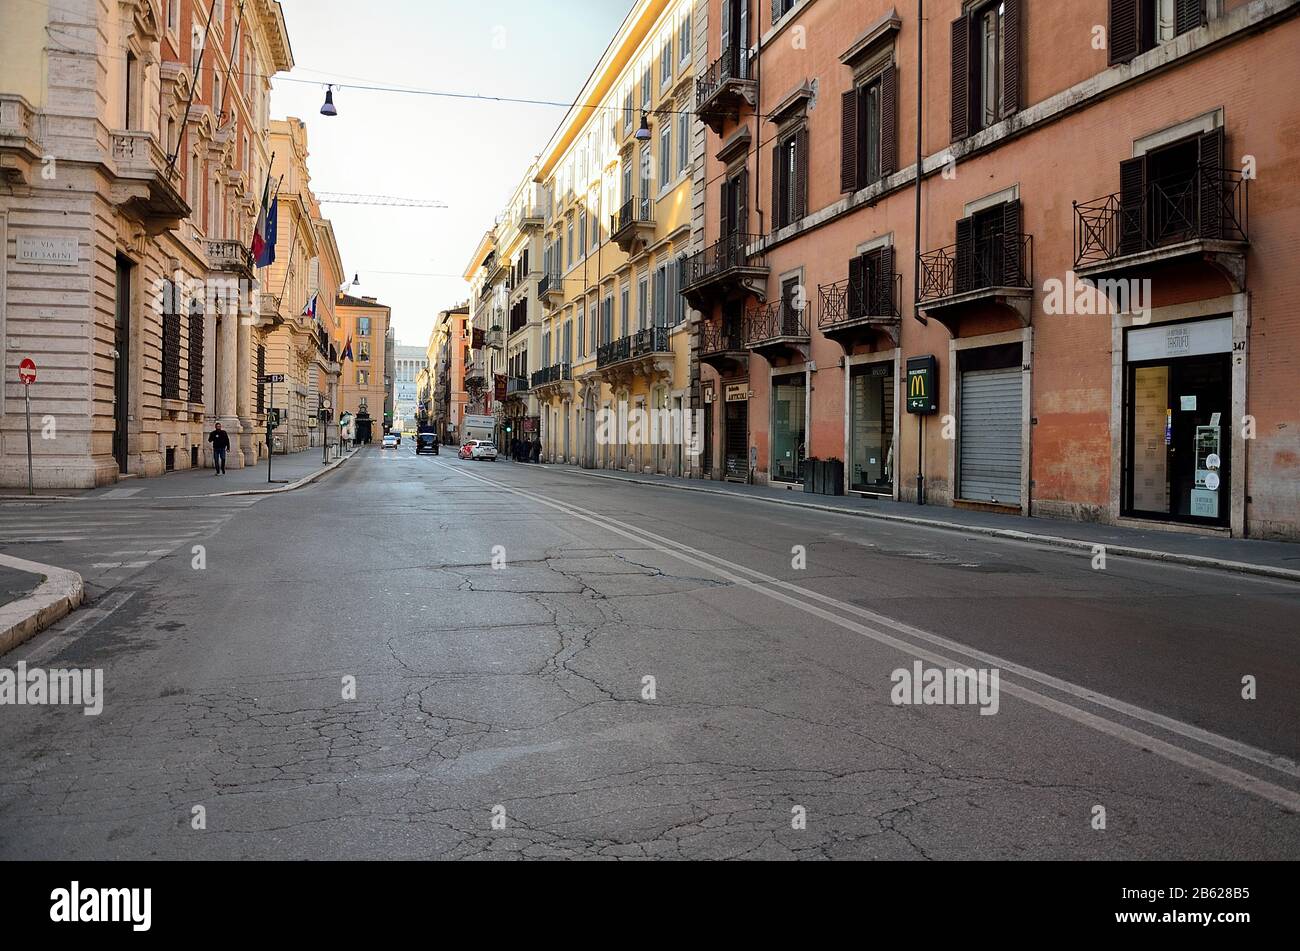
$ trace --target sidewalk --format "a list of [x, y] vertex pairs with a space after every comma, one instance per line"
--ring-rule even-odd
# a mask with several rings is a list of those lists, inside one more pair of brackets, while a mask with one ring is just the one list
[[239, 493], [267, 493], [286, 490], [306, 480], [310, 480], [346, 462], [353, 453], [347, 453], [340, 459], [331, 454], [328, 463], [322, 461], [323, 449], [316, 448], [297, 453], [274, 456], [271, 463], [271, 477], [275, 482], [268, 482], [267, 461], [265, 457], [256, 466], [230, 471], [219, 477], [210, 469], [192, 469], [167, 474], [156, 478], [123, 480], [114, 485], [101, 487], [85, 493], [80, 498], [91, 500], [189, 498]]
[[1300, 582], [1300, 544], [1202, 535], [1013, 515], [849, 496], [838, 497], [811, 495], [782, 487], [760, 486], [629, 473], [612, 470], [584, 470], [567, 466], [557, 466], [591, 477], [718, 495], [735, 496], [756, 501], [939, 528], [1091, 551], [1095, 545], [1105, 546], [1108, 556], [1130, 557], [1232, 571]]
[[23, 571], [8, 565], [0, 564], [0, 608], [26, 597], [36, 590], [45, 579], [44, 575]]

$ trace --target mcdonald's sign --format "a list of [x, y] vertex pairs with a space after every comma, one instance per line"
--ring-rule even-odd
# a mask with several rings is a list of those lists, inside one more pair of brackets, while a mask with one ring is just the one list
[[908, 389], [907, 410], [910, 414], [930, 415], [938, 412], [938, 366], [936, 356], [931, 355], [909, 358], [907, 366], [907, 385]]

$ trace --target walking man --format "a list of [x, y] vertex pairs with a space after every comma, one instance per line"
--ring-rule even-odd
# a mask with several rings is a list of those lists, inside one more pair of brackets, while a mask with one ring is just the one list
[[221, 423], [217, 422], [214, 430], [207, 439], [212, 446], [215, 475], [220, 476], [226, 473], [226, 459], [230, 444], [228, 435], [223, 429]]

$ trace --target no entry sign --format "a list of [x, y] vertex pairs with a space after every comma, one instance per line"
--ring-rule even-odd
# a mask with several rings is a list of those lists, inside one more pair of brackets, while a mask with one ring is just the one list
[[19, 374], [21, 382], [25, 385], [29, 385], [35, 382], [37, 378], [37, 373], [36, 366], [30, 358], [26, 358], [20, 363]]

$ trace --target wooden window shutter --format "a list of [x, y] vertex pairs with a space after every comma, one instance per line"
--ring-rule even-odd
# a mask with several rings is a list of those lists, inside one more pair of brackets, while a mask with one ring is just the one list
[[970, 65], [971, 28], [969, 18], [964, 16], [952, 22], [951, 53], [951, 137], [954, 142], [966, 138], [970, 131], [971, 106]]
[[1027, 276], [1022, 271], [1022, 209], [1020, 200], [1011, 200], [1003, 204], [1003, 228], [1002, 285], [1015, 287], [1027, 285]]
[[1180, 35], [1203, 26], [1206, 21], [1206, 7], [1205, 0], [1176, 0], [1175, 7], [1175, 34]]
[[796, 160], [796, 180], [794, 184], [794, 206], [792, 210], [792, 222], [801, 220], [807, 215], [808, 201], [808, 185], [809, 137], [807, 129], [801, 129], [796, 134], [795, 138]]
[[1004, 56], [1002, 66], [1002, 117], [1010, 116], [1021, 109], [1022, 26], [1022, 0], [1004, 0]]
[[1223, 224], [1224, 180], [1223, 170], [1226, 147], [1224, 132], [1221, 127], [1198, 136], [1199, 211], [1199, 231], [1202, 238], [1218, 238], [1222, 236]]
[[882, 76], [881, 89], [881, 101], [880, 166], [882, 177], [894, 174], [898, 169], [898, 68], [894, 65], [889, 65]]
[[738, 212], [734, 230], [740, 233], [748, 233], [749, 223], [748, 213], [749, 171], [745, 168], [737, 178], [737, 194], [736, 199]]
[[959, 294], [973, 289], [974, 277], [974, 221], [972, 217], [959, 219], [956, 225], [956, 245], [953, 268], [953, 286], [952, 293]]
[[859, 256], [852, 259], [849, 264], [849, 283], [847, 291], [847, 316], [850, 320], [859, 318], [866, 314], [867, 289], [867, 265], [865, 256]]
[[1121, 161], [1120, 167], [1120, 192], [1118, 240], [1120, 254], [1136, 253], [1143, 248], [1146, 229], [1146, 156]]
[[875, 301], [874, 314], [881, 316], [893, 316], [895, 312], [895, 303], [893, 297], [895, 282], [895, 250], [891, 245], [877, 250], [877, 262], [873, 270], [875, 277]]
[[858, 190], [859, 152], [859, 92], [856, 87], [842, 95], [842, 133], [841, 192], [852, 193]]
[[720, 190], [720, 228], [719, 233], [724, 236], [730, 234], [732, 230], [732, 223], [730, 217], [730, 211], [732, 204], [734, 186], [732, 180], [725, 179]]
[[1108, 40], [1110, 66], [1128, 62], [1139, 54], [1139, 0], [1110, 0]]
[[779, 142], [772, 150], [772, 204], [771, 208], [772, 230], [780, 229], [786, 224], [782, 210], [782, 197], [785, 192], [782, 181], [784, 165], [782, 161], [782, 146]]

